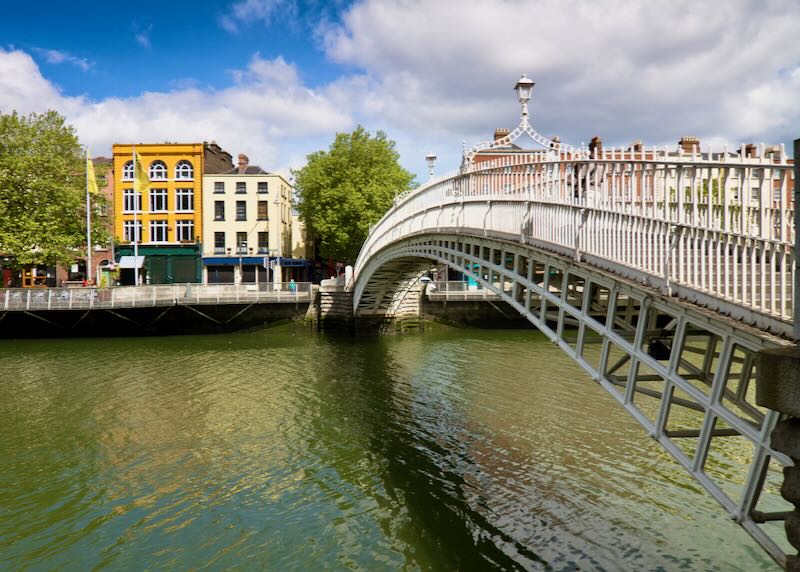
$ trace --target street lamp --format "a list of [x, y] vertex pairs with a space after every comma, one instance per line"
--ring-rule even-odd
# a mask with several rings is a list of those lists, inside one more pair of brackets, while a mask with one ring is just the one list
[[523, 121], [527, 121], [528, 111], [528, 102], [531, 97], [533, 87], [536, 83], [523, 74], [516, 84], [514, 88], [517, 92], [518, 97], [522, 110], [522, 115]]
[[[278, 215], [275, 220], [276, 220], [277, 231], [276, 236], [277, 236], [276, 257], [275, 265], [280, 272], [281, 276], [280, 277], [282, 283], [282, 268], [280, 268], [280, 260], [282, 255], [281, 244], [283, 229], [282, 225], [283, 223], [283, 219], [282, 206], [277, 192], [274, 201], [276, 211], [278, 211]], [[273, 283], [278, 283], [275, 274], [276, 268], [273, 266]]]
[[431, 152], [426, 156], [426, 160], [429, 171], [429, 177], [433, 178], [435, 164], [437, 156]]

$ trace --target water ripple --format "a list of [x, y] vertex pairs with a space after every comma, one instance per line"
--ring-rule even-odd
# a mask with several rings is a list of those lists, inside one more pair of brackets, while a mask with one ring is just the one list
[[[467, 570], [471, 569], [536, 570], [753, 570], [774, 568], [754, 544], [646, 435], [613, 400], [543, 337], [533, 332], [447, 331], [431, 335], [376, 339], [323, 337], [291, 326], [247, 334], [146, 339], [29, 341], [0, 341], [0, 569], [247, 569]], [[724, 471], [737, 478], [736, 450], [724, 451]]]

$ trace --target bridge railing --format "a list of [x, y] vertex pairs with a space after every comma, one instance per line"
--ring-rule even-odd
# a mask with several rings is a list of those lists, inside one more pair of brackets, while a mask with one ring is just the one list
[[717, 309], [764, 328], [790, 335], [793, 313], [794, 243], [792, 166], [782, 146], [763, 147], [693, 153], [652, 148], [634, 151], [611, 149], [593, 153], [524, 152], [470, 164], [463, 172], [436, 180], [398, 197], [395, 206], [373, 227], [356, 262], [356, 277], [368, 258], [392, 242], [413, 233], [443, 230], [503, 236], [559, 252], [662, 289], [666, 292]]
[[0, 289], [0, 310], [8, 311], [72, 310], [106, 309], [182, 305], [293, 302], [307, 302], [311, 300], [311, 284], [307, 282], [285, 283], [234, 284], [181, 284], [115, 287], [111, 288], [54, 288], [32, 289]]
[[485, 300], [495, 300], [499, 298], [493, 291], [486, 289], [480, 284], [471, 283], [467, 281], [432, 281], [427, 284], [425, 293], [430, 300], [466, 301]]

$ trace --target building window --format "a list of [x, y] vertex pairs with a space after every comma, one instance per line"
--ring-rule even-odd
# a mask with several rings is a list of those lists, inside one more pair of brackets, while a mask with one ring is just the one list
[[246, 208], [246, 201], [236, 201], [236, 221], [247, 221]]
[[246, 192], [246, 183], [244, 182], [236, 182], [236, 193], [239, 194], [245, 194]]
[[258, 201], [257, 208], [257, 220], [268, 220], [268, 201]]
[[166, 165], [163, 161], [157, 160], [151, 163], [149, 170], [149, 176], [150, 180], [167, 180], [167, 169]]
[[189, 188], [178, 188], [176, 191], [176, 212], [193, 212], [193, 189]]
[[178, 162], [175, 168], [175, 180], [193, 180], [193, 167], [191, 163], [187, 160], [183, 160]]
[[136, 193], [136, 206], [134, 206], [134, 193], [133, 189], [123, 189], [123, 212], [126, 213], [141, 212], [142, 202], [142, 198], [141, 193]]
[[167, 189], [151, 189], [149, 193], [150, 202], [149, 200], [150, 212], [154, 213], [163, 212], [167, 212]]
[[194, 241], [194, 222], [191, 220], [177, 220], [176, 223], [176, 240], [184, 242], [190, 242]]
[[167, 235], [168, 231], [167, 226], [167, 220], [154, 220], [150, 222], [150, 242], [167, 242]]
[[214, 183], [214, 193], [220, 194], [225, 192], [225, 183], [221, 181], [218, 181]]
[[258, 182], [257, 191], [259, 193], [268, 193], [268, 182]]
[[224, 201], [215, 201], [214, 206], [215, 207], [214, 214], [214, 221], [225, 221], [225, 205]]
[[236, 232], [237, 250], [237, 254], [247, 254], [247, 232]]
[[268, 243], [269, 245], [268, 236], [268, 232], [258, 232], [258, 254], [268, 254], [269, 250]]
[[214, 232], [214, 254], [225, 254], [225, 232]]
[[[130, 221], [123, 221], [123, 237], [125, 241], [132, 242], [141, 242], [142, 232], [142, 222], [140, 221]], [[134, 228], [136, 228], [136, 235], [134, 238]]]
[[123, 167], [123, 171], [122, 180], [127, 181], [132, 181], [134, 177], [134, 167], [133, 162], [134, 161], [130, 160], [125, 163]]

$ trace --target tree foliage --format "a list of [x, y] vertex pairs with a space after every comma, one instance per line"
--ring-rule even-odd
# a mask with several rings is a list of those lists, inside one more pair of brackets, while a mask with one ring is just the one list
[[[65, 124], [64, 118], [55, 111], [50, 111], [40, 114], [20, 115], [15, 112], [0, 115], [0, 254], [13, 256], [18, 266], [34, 263], [53, 264], [66, 264], [74, 260], [85, 243], [85, 166], [80, 145], [72, 127]], [[93, 240], [105, 241], [105, 230], [94, 224]]]
[[317, 243], [322, 256], [350, 262], [354, 261], [368, 233], [369, 226], [377, 222], [390, 207], [395, 196], [411, 187], [414, 176], [399, 165], [394, 143], [380, 130], [373, 136], [360, 125], [351, 133], [338, 133], [328, 151], [319, 151], [307, 156], [307, 165], [295, 173], [299, 202], [298, 211], [310, 234]]

